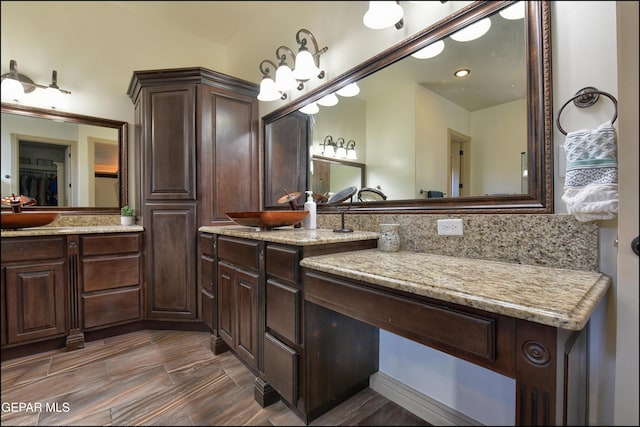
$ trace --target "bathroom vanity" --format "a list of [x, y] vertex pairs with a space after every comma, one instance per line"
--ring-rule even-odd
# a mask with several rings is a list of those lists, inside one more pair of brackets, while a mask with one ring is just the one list
[[31, 350], [39, 344], [60, 342], [69, 350], [84, 347], [85, 333], [142, 320], [142, 283], [141, 278], [142, 226], [108, 226], [66, 227], [44, 227], [2, 232], [2, 340], [3, 358], [24, 346], [32, 345]]
[[600, 273], [478, 260], [410, 252], [382, 252], [377, 249], [307, 258], [301, 260], [303, 279], [305, 306], [315, 305], [383, 329], [512, 378], [516, 381], [515, 425], [586, 425], [588, 385], [588, 331], [585, 327], [593, 311], [611, 284], [610, 278]]
[[201, 292], [211, 292], [216, 302], [214, 306], [212, 348], [216, 354], [231, 349], [256, 375], [254, 398], [264, 407], [281, 398], [306, 423], [369, 385], [369, 377], [378, 370], [378, 328], [305, 301], [305, 292], [299, 262], [308, 257], [331, 253], [342, 254], [355, 250], [376, 248], [379, 234], [374, 232], [336, 233], [327, 229], [310, 230], [288, 227], [263, 232], [240, 226], [200, 227], [200, 268], [203, 286]]

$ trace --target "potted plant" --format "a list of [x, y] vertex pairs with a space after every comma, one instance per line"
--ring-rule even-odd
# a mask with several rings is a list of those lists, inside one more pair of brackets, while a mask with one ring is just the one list
[[135, 209], [126, 205], [121, 208], [121, 224], [124, 225], [133, 225], [135, 221]]

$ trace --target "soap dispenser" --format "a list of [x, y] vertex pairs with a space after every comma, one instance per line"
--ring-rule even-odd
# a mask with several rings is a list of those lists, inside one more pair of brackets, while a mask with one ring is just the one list
[[307, 200], [304, 204], [304, 210], [309, 212], [307, 216], [304, 218], [303, 223], [305, 229], [312, 230], [316, 230], [316, 204], [313, 198], [313, 191], [306, 191], [307, 196]]

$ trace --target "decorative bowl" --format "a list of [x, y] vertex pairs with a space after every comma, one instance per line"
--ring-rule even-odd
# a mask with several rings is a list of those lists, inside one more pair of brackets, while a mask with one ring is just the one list
[[20, 213], [1, 213], [1, 229], [15, 229], [35, 227], [47, 225], [57, 218], [59, 214], [55, 212], [24, 212]]
[[234, 222], [239, 225], [254, 227], [258, 227], [262, 229], [269, 230], [279, 227], [294, 225], [300, 222], [308, 215], [309, 211], [299, 210], [276, 210], [272, 211], [238, 212], [227, 212], [226, 215]]

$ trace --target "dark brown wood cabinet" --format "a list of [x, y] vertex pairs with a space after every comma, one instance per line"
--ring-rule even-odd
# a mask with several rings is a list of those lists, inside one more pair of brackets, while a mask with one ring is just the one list
[[44, 348], [54, 348], [64, 344], [68, 350], [84, 347], [84, 331], [92, 331], [142, 320], [142, 270], [141, 232], [78, 235], [9, 237], [2, 240], [2, 345], [4, 349], [16, 350], [9, 357], [22, 351], [42, 342]]
[[85, 331], [137, 321], [142, 319], [141, 248], [141, 237], [140, 233], [105, 234], [85, 235], [80, 236], [80, 260], [79, 277], [81, 301], [82, 330]]
[[145, 228], [145, 254], [146, 318], [156, 320], [203, 322], [212, 327], [210, 308], [214, 301], [210, 290], [203, 288], [203, 280], [198, 280], [197, 227], [204, 225], [230, 224], [225, 212], [259, 210], [260, 196], [257, 85], [200, 67], [160, 70], [134, 71], [128, 92], [135, 106], [135, 139], [140, 161], [138, 177], [138, 201], [141, 223]]
[[2, 344], [10, 346], [65, 336], [67, 330], [66, 292], [67, 282], [66, 241], [64, 237], [29, 237], [31, 238], [2, 239]]
[[258, 369], [258, 343], [259, 337], [258, 288], [264, 277], [260, 267], [264, 258], [264, 251], [262, 242], [228, 237], [219, 237], [217, 241], [218, 252], [217, 277], [218, 303], [218, 333], [228, 346], [252, 368]]
[[[253, 397], [264, 407], [282, 398], [306, 423], [368, 385], [369, 378], [378, 368], [378, 329], [316, 305], [304, 303], [304, 290], [299, 263], [305, 256], [373, 248], [378, 244], [376, 239], [301, 246], [269, 242], [263, 240], [201, 232], [200, 236], [201, 272], [216, 277], [212, 287], [215, 291], [217, 322], [211, 346], [216, 354], [231, 348], [256, 374]], [[361, 343], [360, 351], [354, 351], [350, 345], [355, 340]], [[208, 247], [210, 257], [204, 254]]]
[[[259, 402], [270, 403], [272, 398], [263, 394], [272, 387], [305, 422], [309, 422], [346, 399], [369, 384], [369, 376], [378, 371], [378, 329], [353, 319], [304, 301], [304, 289], [299, 261], [307, 256], [376, 247], [377, 242], [373, 240], [308, 246], [296, 246], [273, 243], [266, 243], [265, 324], [263, 339], [263, 368], [256, 382], [256, 397]], [[353, 341], [360, 343], [354, 352], [352, 345]]]

